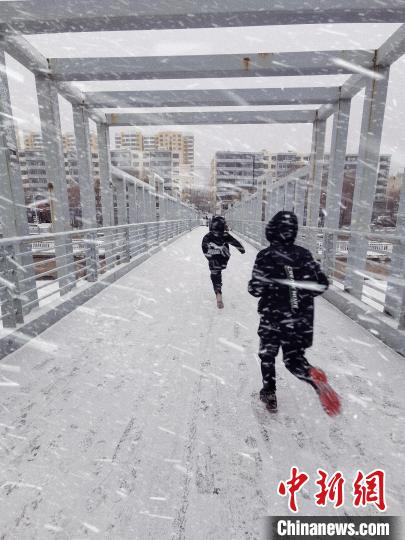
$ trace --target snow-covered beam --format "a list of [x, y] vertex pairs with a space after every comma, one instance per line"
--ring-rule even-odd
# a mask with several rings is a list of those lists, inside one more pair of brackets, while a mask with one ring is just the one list
[[197, 0], [178, 0], [172, 3], [165, 0], [129, 0], [118, 2], [107, 0], [69, 0], [69, 2], [56, 2], [52, 0], [1, 1], [2, 16], [0, 21], [6, 26], [27, 34], [40, 33], [81, 32], [128, 30], [163, 29], [276, 25], [347, 23], [372, 22], [381, 23], [405, 21], [405, 6], [402, 0], [387, 0], [383, 2], [376, 0], [358, 0], [350, 3], [345, 0], [322, 0], [321, 8], [318, 0], [283, 0], [283, 2], [269, 2], [265, 0], [224, 0], [220, 2], [201, 2]]
[[183, 125], [238, 124], [264, 124], [287, 123], [310, 123], [315, 121], [316, 110], [284, 110], [282, 111], [250, 111], [204, 112], [150, 113], [137, 113], [107, 114], [107, 121], [110, 126], [137, 126], [160, 125]]
[[127, 91], [97, 92], [89, 92], [84, 94], [85, 103], [94, 108], [156, 107], [213, 106], [237, 106], [252, 105], [256, 106], [273, 105], [298, 105], [332, 103], [339, 99], [339, 87], [307, 87], [295, 88], [270, 88], [248, 89], [225, 89], [191, 90]]
[[373, 69], [374, 51], [358, 50], [348, 50], [346, 51], [323, 51], [246, 54], [195, 55], [179, 56], [149, 57], [65, 58], [52, 58], [48, 60], [53, 78], [60, 81], [131, 80], [148, 79], [218, 78], [229, 77], [302, 76], [356, 73], [359, 68]]

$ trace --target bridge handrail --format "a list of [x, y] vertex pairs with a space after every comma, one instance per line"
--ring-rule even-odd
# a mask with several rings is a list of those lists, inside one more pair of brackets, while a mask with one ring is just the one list
[[[117, 266], [128, 263], [133, 259], [146, 254], [152, 249], [201, 224], [198, 213], [190, 208], [183, 208], [185, 215], [179, 218], [117, 225], [104, 227], [31, 235], [0, 239], [0, 320], [5, 328], [14, 328], [23, 323], [27, 314], [43, 304], [44, 300], [54, 296], [62, 296], [75, 289], [81, 281], [95, 282]], [[45, 244], [42, 250], [39, 242]], [[50, 280], [44, 285], [44, 279]]]
[[[397, 324], [399, 329], [405, 329], [405, 278], [403, 269], [405, 257], [405, 238], [399, 234], [368, 231], [359, 231], [347, 229], [335, 229], [323, 227], [300, 226], [297, 239], [297, 243], [309, 248], [318, 259], [334, 285], [338, 288], [352, 294], [351, 288], [347, 286], [347, 269], [350, 262], [351, 253], [349, 243], [351, 236], [368, 241], [365, 252], [366, 262], [366, 270], [361, 273], [362, 283], [360, 294], [354, 295], [369, 307], [390, 315]], [[265, 222], [260, 220], [240, 218], [237, 214], [242, 210], [246, 215], [248, 208], [234, 207], [225, 215], [228, 223], [233, 230], [254, 241], [256, 245], [264, 247], [268, 245], [265, 236]], [[347, 250], [342, 250], [341, 237], [348, 243]], [[375, 243], [384, 244], [388, 248], [379, 250]]]

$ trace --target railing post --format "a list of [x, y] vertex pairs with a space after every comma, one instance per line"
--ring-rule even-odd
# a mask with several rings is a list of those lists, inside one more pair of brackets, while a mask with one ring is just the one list
[[91, 232], [86, 234], [84, 240], [86, 248], [87, 281], [92, 282], [97, 281], [98, 277], [98, 272], [99, 260], [97, 240], [97, 232]]
[[3, 317], [2, 321], [5, 328], [15, 328], [18, 323], [24, 323], [22, 301], [19, 284], [17, 266], [15, 262], [15, 250], [12, 244], [8, 245], [0, 245], [0, 276], [4, 281], [0, 284], [6, 288], [1, 290], [0, 298], [2, 302], [1, 309]]
[[349, 242], [348, 256], [345, 283], [345, 289], [361, 300], [363, 281], [363, 275], [366, 265], [368, 242], [366, 235], [369, 231], [377, 182], [380, 148], [389, 77], [389, 67], [377, 67], [375, 71], [381, 78], [367, 80], [363, 110], [358, 160], [353, 201], [351, 224], [351, 236]]
[[[36, 81], [41, 129], [45, 158], [45, 166], [54, 210], [53, 233], [64, 233], [71, 230], [69, 204], [64, 162], [64, 157], [57, 90], [53, 82], [46, 76], [36, 74]], [[75, 285], [75, 266], [71, 234], [62, 234], [55, 237], [55, 244], [56, 266], [59, 283], [60, 293], [62, 295], [70, 291]]]
[[122, 225], [127, 224], [127, 214], [126, 191], [126, 181], [123, 179], [114, 180], [113, 182], [116, 188], [117, 206], [117, 225]]
[[129, 209], [128, 214], [129, 222], [128, 233], [128, 237], [129, 257], [131, 257], [132, 250], [132, 246], [134, 235], [134, 228], [130, 225], [136, 223], [137, 219], [137, 200], [136, 202], [137, 194], [137, 188], [135, 183], [128, 183], [128, 205]]
[[402, 183], [400, 193], [400, 198], [397, 216], [396, 229], [396, 235], [400, 239], [398, 243], [394, 245], [391, 257], [390, 275], [388, 279], [386, 296], [384, 308], [385, 312], [398, 319], [400, 329], [405, 329], [405, 247], [404, 243], [405, 235], [405, 174]]
[[145, 252], [148, 251], [149, 247], [149, 224], [147, 223], [145, 223], [143, 227], [144, 229], [144, 250]]
[[[339, 99], [333, 119], [332, 136], [327, 185], [325, 216], [325, 229], [338, 229], [340, 216], [341, 203], [345, 166], [347, 142], [351, 103], [351, 99]], [[337, 234], [325, 231], [323, 241], [323, 256], [322, 265], [324, 270], [328, 276], [332, 276], [334, 272], [336, 249]]]
[[131, 258], [131, 242], [130, 225], [126, 226], [124, 231], [125, 245], [125, 254], [124, 261], [126, 262], [130, 262]]

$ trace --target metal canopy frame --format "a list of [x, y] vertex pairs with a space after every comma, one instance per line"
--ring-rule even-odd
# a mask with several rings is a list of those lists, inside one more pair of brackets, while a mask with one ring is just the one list
[[[90, 117], [98, 123], [108, 123], [112, 116], [107, 117], [100, 109], [104, 108], [205, 106], [252, 105], [268, 105], [319, 104], [317, 118], [325, 119], [333, 114], [340, 99], [351, 98], [367, 85], [367, 72], [372, 72], [397, 60], [405, 51], [405, 25], [401, 26], [377, 51], [319, 51], [295, 53], [266, 53], [250, 55], [200, 55], [156, 57], [102, 58], [46, 58], [19, 34], [22, 21], [15, 19], [19, 2], [2, 2], [3, 33], [0, 42], [5, 51], [38, 76], [49, 77], [55, 84], [60, 94], [73, 104], [80, 104], [88, 109]], [[116, 80], [125, 78], [129, 80], [179, 78], [288, 76], [343, 73], [352, 74], [341, 87], [312, 88], [250, 89], [140, 92], [82, 92], [70, 83], [76, 81]], [[36, 2], [25, 2], [24, 22], [37, 19], [52, 20], [40, 13], [48, 3], [44, 0]], [[73, 10], [57, 6], [47, 11], [50, 17], [57, 11], [59, 22], [68, 21]], [[405, 7], [399, 0], [383, 10], [384, 14], [396, 13], [399, 17]], [[364, 2], [363, 22], [367, 12], [378, 14], [377, 2]], [[78, 7], [83, 8], [82, 17], [83, 21], [91, 20], [90, 2], [85, 6], [77, 0]], [[291, 14], [294, 0], [289, 0], [283, 10]], [[149, 9], [145, 2], [136, 12]], [[164, 7], [159, 3], [152, 10], [158, 11]], [[110, 7], [110, 12], [125, 8]], [[52, 32], [53, 25], [49, 22], [48, 32]], [[345, 10], [349, 17], [350, 9], [346, 5]], [[309, 8], [303, 10], [307, 14], [311, 12]], [[366, 75], [356, 72], [366, 70]], [[257, 9], [261, 2], [255, 1]], [[313, 14], [317, 10], [313, 4]], [[35, 11], [30, 11], [35, 3]], [[299, 119], [302, 111], [297, 111]], [[99, 31], [95, 28], [89, 31]]]
[[55, 2], [50, 0], [3, 1], [1, 22], [4, 29], [26, 34], [43, 33], [111, 31], [118, 30], [136, 30], [231, 27], [244, 26], [313, 24], [374, 22], [379, 23], [405, 22], [405, 6], [401, 0], [385, 0], [384, 4], [377, 0], [358, 0], [351, 2], [344, 0], [323, 0], [321, 9], [318, 0], [308, 0], [304, 3], [293, 0], [283, 0], [283, 2], [271, 2], [264, 0], [230, 0], [202, 3], [197, 0], [179, 0], [175, 2], [168, 2], [164, 0], [128, 0], [124, 2], [112, 2], [108, 0], [71, 0], [65, 3]]

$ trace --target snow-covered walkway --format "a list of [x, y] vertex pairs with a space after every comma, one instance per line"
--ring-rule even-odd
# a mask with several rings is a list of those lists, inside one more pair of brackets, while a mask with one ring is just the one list
[[[248, 245], [244, 256], [234, 251], [224, 278], [224, 311], [216, 309], [207, 267], [199, 247], [206, 229], [201, 227], [176, 241], [0, 363], [0, 539], [78, 538], [219, 540], [258, 538], [258, 520], [261, 516], [287, 514], [287, 501], [276, 494], [277, 482], [288, 477], [292, 464], [309, 473], [313, 479], [297, 496], [302, 514], [373, 513], [373, 508], [352, 509], [349, 486], [358, 468], [368, 472], [378, 467], [386, 470], [388, 514], [402, 515], [404, 487], [404, 459], [405, 361], [322, 299], [317, 300], [315, 345], [307, 354], [313, 363], [325, 368], [343, 399], [343, 414], [337, 420], [325, 416], [312, 389], [293, 378], [279, 361], [279, 414], [270, 416], [258, 401], [260, 374], [256, 353], [258, 343], [256, 301], [247, 294], [247, 284], [256, 251]], [[348, 477], [345, 508], [317, 510], [313, 501], [315, 473], [318, 466], [330, 473], [340, 470]]]

